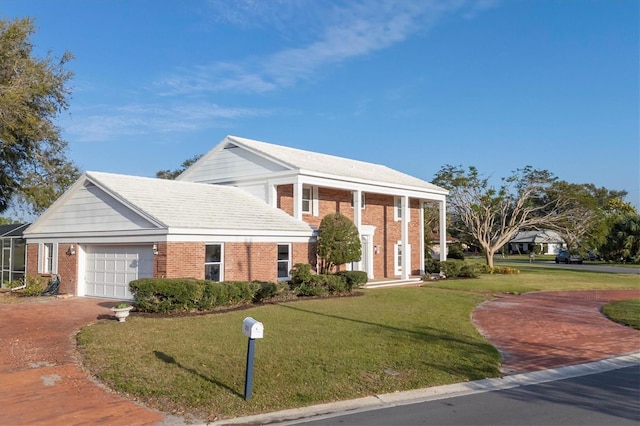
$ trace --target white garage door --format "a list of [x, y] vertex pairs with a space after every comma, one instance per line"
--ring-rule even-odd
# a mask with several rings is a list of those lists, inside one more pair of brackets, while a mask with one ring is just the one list
[[86, 295], [109, 298], [126, 299], [132, 299], [128, 284], [132, 280], [153, 276], [153, 255], [151, 247], [145, 246], [88, 246], [86, 252], [86, 264], [85, 273]]

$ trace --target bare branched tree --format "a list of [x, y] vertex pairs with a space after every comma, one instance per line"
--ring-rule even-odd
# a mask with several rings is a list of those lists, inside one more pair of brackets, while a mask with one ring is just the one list
[[472, 244], [477, 244], [484, 252], [487, 265], [493, 267], [493, 255], [522, 229], [534, 229], [547, 228], [556, 223], [560, 223], [567, 216], [567, 200], [559, 194], [550, 198], [547, 190], [557, 179], [547, 170], [536, 170], [529, 166], [515, 171], [511, 176], [503, 179], [500, 187], [496, 188], [490, 184], [489, 179], [481, 177], [474, 166], [465, 171], [461, 166], [444, 165], [435, 176], [433, 183], [449, 189], [448, 207], [451, 217], [450, 225]]

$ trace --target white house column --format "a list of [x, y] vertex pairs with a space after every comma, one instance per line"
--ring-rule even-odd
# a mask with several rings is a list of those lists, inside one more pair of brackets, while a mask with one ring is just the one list
[[439, 204], [439, 224], [440, 246], [440, 261], [446, 261], [447, 256], [446, 233], [446, 200], [442, 200]]
[[424, 225], [425, 205], [424, 201], [420, 201], [419, 205], [420, 207], [420, 246], [419, 250], [420, 256], [420, 262], [419, 266], [420, 275], [423, 275], [425, 272], [424, 266], [425, 258], [425, 238]]
[[302, 220], [302, 206], [303, 190], [303, 186], [301, 182], [297, 182], [292, 186], [294, 186], [293, 197], [294, 213], [294, 217], [299, 220]]
[[408, 221], [410, 212], [409, 209], [409, 197], [405, 195], [401, 197], [401, 209], [402, 213], [401, 222], [401, 244], [402, 248], [401, 267], [401, 279], [405, 280], [409, 279], [411, 266], [409, 249], [408, 238]]
[[277, 187], [276, 185], [271, 183], [267, 183], [267, 203], [271, 206], [275, 208], [277, 208]]
[[[362, 240], [362, 235], [363, 235], [361, 227], [362, 223], [361, 198], [361, 194], [362, 194], [360, 190], [352, 191], [353, 208], [354, 216], [354, 224], [359, 234], [361, 242]], [[362, 259], [357, 262], [357, 270], [363, 270], [363, 263]], [[362, 252], [365, 253], [365, 251], [363, 248]]]

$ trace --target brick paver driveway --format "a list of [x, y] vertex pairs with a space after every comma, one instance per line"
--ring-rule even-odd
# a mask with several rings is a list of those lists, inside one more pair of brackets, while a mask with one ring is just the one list
[[508, 374], [539, 370], [599, 360], [640, 351], [640, 331], [614, 323], [600, 313], [600, 308], [611, 301], [635, 298], [640, 298], [640, 290], [607, 290], [602, 291], [552, 292], [529, 293], [522, 295], [503, 295], [482, 304], [473, 312], [472, 319], [476, 327], [501, 353], [503, 359], [502, 368], [503, 373]]
[[51, 299], [35, 298], [19, 304], [0, 304], [0, 425], [44, 424], [48, 425], [75, 425], [108, 424], [144, 425], [157, 424], [163, 420], [163, 415], [140, 406], [108, 391], [91, 380], [76, 363], [74, 334], [83, 326], [103, 317], [113, 317], [109, 309], [115, 302], [87, 298]]

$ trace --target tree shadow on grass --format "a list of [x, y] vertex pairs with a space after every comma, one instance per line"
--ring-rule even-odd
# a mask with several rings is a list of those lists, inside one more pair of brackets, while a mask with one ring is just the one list
[[163, 352], [158, 351], [154, 351], [154, 355], [160, 360], [168, 364], [172, 364], [190, 373], [198, 376], [204, 380], [214, 384], [222, 388], [226, 389], [232, 393], [242, 398], [245, 396], [239, 393], [238, 391], [227, 385], [215, 379], [205, 376], [193, 369], [185, 366], [178, 362], [177, 362], [175, 358]]

